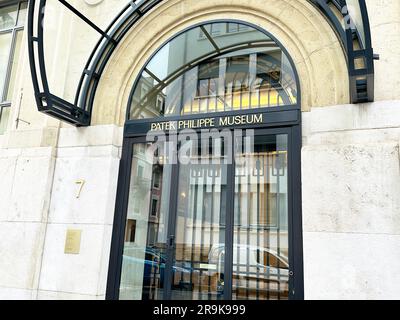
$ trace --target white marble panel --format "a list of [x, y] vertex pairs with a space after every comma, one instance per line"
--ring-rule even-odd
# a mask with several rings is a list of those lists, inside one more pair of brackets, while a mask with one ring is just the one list
[[400, 275], [398, 271], [400, 267], [400, 236], [369, 234], [314, 232], [305, 232], [304, 240], [305, 299], [332, 299], [336, 300], [361, 299], [375, 300], [380, 299], [399, 299]]
[[40, 223], [1, 222], [0, 223], [0, 287], [5, 287], [25, 289], [33, 289], [37, 288], [41, 259], [45, 230], [45, 225]]
[[400, 171], [399, 144], [382, 143], [381, 144], [339, 145], [331, 145], [309, 146], [303, 148], [302, 157], [302, 183], [304, 231], [347, 232], [378, 233], [400, 234]]
[[[109, 252], [104, 252], [105, 244], [109, 242], [109, 238], [111, 226], [80, 224], [49, 224], [47, 230], [39, 288], [39, 290], [96, 296], [104, 294], [102, 288], [103, 284], [100, 284], [100, 275], [105, 266], [105, 256], [109, 255]], [[64, 254], [66, 232], [69, 228], [82, 230], [80, 250], [79, 254]]]

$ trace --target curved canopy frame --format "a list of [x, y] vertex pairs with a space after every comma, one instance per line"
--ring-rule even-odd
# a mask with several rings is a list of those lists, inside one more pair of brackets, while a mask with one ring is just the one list
[[350, 89], [352, 103], [374, 102], [374, 60], [378, 60], [379, 56], [374, 54], [372, 46], [370, 26], [367, 6], [365, 0], [309, 0], [326, 16], [331, 25], [337, 33], [340, 39], [346, 54], [348, 66]]
[[[70, 102], [51, 92], [46, 71], [45, 50], [44, 23], [46, 0], [30, 0], [28, 25], [29, 57], [36, 102], [40, 111], [77, 126], [89, 126], [91, 121], [92, 108], [99, 81], [106, 66], [113, 52], [131, 27], [136, 23], [150, 10], [163, 0], [148, 0], [130, 1], [114, 19], [106, 29], [102, 29], [65, 0], [58, 0], [59, 3], [99, 34], [99, 39], [88, 59], [82, 73], [75, 95], [74, 101]], [[368, 14], [365, 0], [308, 0], [313, 4], [325, 15], [341, 41], [347, 57], [351, 97], [353, 103], [373, 101], [374, 97], [374, 58], [378, 58], [373, 54]]]

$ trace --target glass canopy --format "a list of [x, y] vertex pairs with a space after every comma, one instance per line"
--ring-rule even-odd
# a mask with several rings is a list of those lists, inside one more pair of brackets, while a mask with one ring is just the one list
[[129, 119], [141, 119], [166, 116], [187, 115], [259, 108], [277, 107], [297, 104], [297, 85], [293, 69], [287, 57], [274, 40], [264, 33], [250, 26], [234, 22], [217, 22], [219, 23], [204, 24], [181, 33], [162, 47], [147, 64], [136, 82], [131, 99]]
[[[177, 38], [159, 52], [141, 76], [141, 83], [134, 88], [148, 87], [149, 92], [133, 92], [130, 118], [162, 115], [185, 114], [262, 107], [273, 107], [296, 104], [298, 98], [287, 57], [279, 51], [279, 47], [263, 33], [256, 30], [243, 30], [246, 26], [235, 24], [211, 24], [202, 26], [206, 32], [199, 27], [188, 31], [185, 36], [193, 37], [187, 41], [197, 41], [201, 50], [198, 56], [181, 57], [182, 61], [175, 61], [182, 69], [155, 70], [160, 75], [149, 73], [158, 60], [162, 61], [170, 51], [176, 50], [182, 38]], [[128, 31], [148, 12], [160, 4], [162, 0], [104, 1], [94, 6], [80, 0], [30, 0], [28, 30], [30, 64], [37, 105], [40, 111], [78, 126], [90, 126], [92, 110], [97, 88], [103, 72], [111, 56]], [[373, 54], [368, 16], [365, 0], [308, 0], [326, 16], [341, 40], [348, 62], [351, 98], [353, 103], [374, 101], [374, 59], [378, 57]], [[158, 103], [152, 114], [142, 114], [137, 104], [142, 103]], [[183, 98], [171, 97], [172, 87], [184, 82]], [[269, 80], [260, 78], [262, 68], [267, 69]], [[266, 81], [270, 81], [270, 96], [267, 95]], [[197, 82], [188, 78], [197, 72]], [[243, 81], [238, 95], [238, 81]], [[256, 101], [255, 94], [260, 94], [260, 102]], [[240, 78], [229, 78], [234, 74]], [[246, 91], [250, 95], [243, 99]], [[249, 70], [243, 70], [245, 64]], [[147, 100], [140, 101], [146, 96]]]

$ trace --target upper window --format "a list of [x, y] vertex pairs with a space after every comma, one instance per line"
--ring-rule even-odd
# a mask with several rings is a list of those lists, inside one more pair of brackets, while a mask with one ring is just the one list
[[139, 119], [243, 110], [258, 108], [279, 107], [297, 104], [297, 85], [295, 75], [291, 63], [278, 44], [267, 34], [250, 26], [239, 23], [225, 22], [218, 22], [201, 25], [184, 32], [174, 38], [162, 47], [146, 65], [136, 82], [132, 92], [130, 104], [129, 119]]
[[10, 109], [16, 74], [17, 60], [20, 50], [22, 41], [23, 29], [26, 17], [28, 2], [26, 1], [15, 1], [13, 4], [5, 6], [0, 6], [0, 134], [4, 133], [6, 129], [8, 120], [10, 113]]

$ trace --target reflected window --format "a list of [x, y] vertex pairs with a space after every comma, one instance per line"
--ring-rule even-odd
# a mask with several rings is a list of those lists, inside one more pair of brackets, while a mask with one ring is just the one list
[[27, 10], [28, 1], [15, 1], [14, 4], [6, 6], [0, 6], [0, 134], [4, 134], [6, 130], [10, 113], [11, 102], [14, 89], [18, 59], [20, 53], [23, 31]]
[[297, 104], [297, 85], [293, 69], [287, 57], [276, 42], [267, 34], [247, 25], [239, 23], [223, 23], [219, 22], [199, 26], [182, 33], [164, 45], [146, 65], [142, 73], [137, 80], [132, 92], [130, 110], [129, 115], [130, 119], [140, 119], [208, 113], [250, 109], [288, 106]]
[[126, 233], [125, 240], [127, 242], [133, 243], [135, 242], [136, 226], [136, 220], [128, 219], [127, 222], [126, 230], [125, 235]]
[[227, 26], [227, 33], [233, 33], [249, 31], [251, 29], [247, 26], [242, 24], [236, 23], [228, 23]]
[[158, 200], [157, 198], [153, 198], [152, 201], [151, 214], [153, 217], [157, 217], [158, 204]]
[[[277, 135], [255, 136], [254, 141], [254, 149], [250, 152], [243, 149], [236, 154], [235, 192], [233, 246], [233, 276], [232, 299], [237, 300], [246, 300], [250, 299], [265, 300], [285, 300], [289, 298], [289, 266], [288, 257], [289, 253], [288, 204], [288, 135]], [[245, 145], [244, 140], [241, 145]]]
[[170, 191], [169, 184], [171, 180], [171, 165], [165, 165], [151, 152], [153, 144], [136, 144], [133, 150], [131, 162], [132, 172], [130, 179], [130, 189], [127, 212], [127, 220], [121, 273], [120, 294], [120, 300], [138, 300], [163, 299], [165, 262], [167, 234], [166, 229], [169, 209]]
[[157, 169], [154, 173], [153, 180], [153, 188], [155, 189], [159, 189], [160, 187], [161, 176], [161, 172], [158, 170]]
[[200, 65], [199, 64], [198, 81], [198, 97], [200, 98], [210, 96], [216, 96], [218, 87], [219, 75], [219, 60], [214, 61], [207, 62]]

